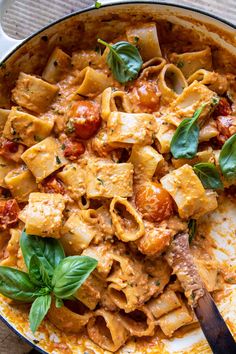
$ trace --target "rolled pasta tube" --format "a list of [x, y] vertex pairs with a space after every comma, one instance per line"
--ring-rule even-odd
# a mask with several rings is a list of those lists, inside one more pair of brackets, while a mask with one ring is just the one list
[[56, 307], [54, 301], [52, 304], [47, 314], [48, 319], [59, 329], [67, 333], [72, 333], [76, 334], [81, 332], [81, 330], [85, 327], [89, 320], [92, 316], [92, 312], [86, 310], [82, 304], [77, 301], [72, 305], [76, 308], [76, 312], [67, 307], [66, 301], [63, 307], [59, 308]]
[[159, 120], [158, 121], [158, 126], [156, 136], [156, 143], [158, 151], [162, 154], [171, 152], [170, 151], [170, 144], [176, 130], [176, 127], [172, 124], [170, 124], [161, 119]]
[[104, 283], [99, 279], [92, 275], [90, 275], [88, 279], [84, 282], [74, 295], [78, 300], [82, 302], [85, 306], [91, 310], [94, 310], [96, 307], [101, 298], [101, 295], [104, 290]]
[[48, 120], [44, 120], [36, 117], [32, 115], [18, 110], [17, 107], [13, 107], [9, 115], [4, 128], [3, 132], [3, 136], [8, 139], [11, 140], [17, 139], [17, 142], [21, 143], [29, 147], [36, 144], [37, 142], [41, 141], [49, 136], [52, 130], [53, 126], [53, 122]]
[[174, 159], [173, 157], [171, 161], [175, 169], [177, 169], [182, 166], [186, 164], [193, 166], [194, 165], [201, 162], [207, 162], [214, 163], [214, 158], [213, 149], [210, 147], [205, 150], [197, 152], [196, 156], [192, 159], [183, 159], [185, 158], [179, 159]]
[[180, 68], [186, 78], [187, 78], [199, 69], [203, 69], [212, 70], [212, 58], [211, 49], [210, 47], [206, 47], [205, 49], [199, 51], [193, 52], [188, 52], [180, 54], [174, 53], [171, 54], [170, 59], [176, 66]]
[[143, 64], [142, 69], [142, 71], [140, 75], [140, 79], [148, 79], [152, 78], [157, 77], [162, 69], [165, 65], [166, 64], [166, 60], [164, 58], [160, 57], [154, 57]]
[[127, 37], [129, 42], [134, 43], [132, 44], [137, 44], [141, 55], [143, 60], [146, 61], [152, 58], [157, 56], [161, 57], [162, 55], [159, 43], [156, 25], [153, 21], [149, 23], [142, 24], [134, 27], [129, 28], [126, 32]]
[[29, 198], [30, 193], [37, 191], [37, 185], [35, 181], [35, 179], [32, 174], [28, 169], [20, 167], [20, 168], [12, 170], [5, 176], [5, 182], [10, 190], [15, 199], [20, 202], [27, 202]]
[[103, 120], [107, 121], [108, 118], [111, 112], [110, 102], [111, 100], [112, 89], [111, 87], [107, 87], [102, 93], [101, 102], [101, 116]]
[[226, 77], [216, 72], [206, 71], [208, 70], [203, 69], [199, 69], [190, 76], [187, 81], [189, 85], [196, 80], [197, 81], [205, 85], [210, 89], [220, 95], [222, 95], [227, 91], [228, 87], [228, 82]]
[[126, 92], [118, 90], [115, 91], [114, 92], [110, 86], [103, 91], [102, 96], [101, 116], [106, 122], [111, 112], [116, 111], [131, 113], [132, 111], [131, 103], [129, 97]]
[[71, 57], [59, 48], [57, 48], [59, 47], [55, 48], [50, 57], [42, 74], [42, 78], [52, 84], [56, 83], [62, 79], [65, 73], [67, 73], [71, 63]]
[[184, 88], [188, 85], [186, 80], [183, 74], [180, 69], [173, 64], [168, 64], [163, 67], [163, 68], [160, 73], [158, 80], [158, 87], [162, 94], [162, 101], [165, 105], [171, 102], [177, 98], [183, 92]]
[[133, 145], [133, 146], [131, 154], [129, 161], [134, 165], [134, 168], [135, 174], [139, 176], [139, 174], [143, 176], [144, 175], [148, 177], [148, 178], [152, 178], [158, 166], [164, 165], [163, 164], [164, 160], [163, 156], [156, 151], [153, 147], [149, 146], [145, 146]]
[[76, 255], [81, 253], [83, 249], [87, 248], [92, 240], [96, 235], [98, 231], [96, 225], [97, 221], [97, 217], [94, 218], [96, 211], [91, 209], [87, 210], [82, 210], [72, 214], [66, 222], [63, 228], [61, 242], [65, 250], [66, 254], [71, 255]]
[[147, 306], [142, 306], [127, 314], [123, 313], [122, 310], [119, 314], [119, 317], [120, 321], [124, 327], [128, 330], [130, 334], [139, 337], [148, 336], [152, 336], [154, 333], [155, 323], [154, 318], [151, 312], [148, 308]]
[[52, 102], [58, 92], [59, 88], [55, 85], [50, 84], [47, 82], [35, 76], [29, 75], [22, 72], [19, 75], [15, 88], [12, 91], [12, 97], [15, 102], [19, 105], [29, 110], [37, 113], [41, 113], [46, 111], [48, 107]]
[[[141, 289], [138, 289], [138, 287], [135, 288], [128, 286], [124, 288], [123, 289], [121, 285], [115, 283], [111, 283], [108, 288], [108, 293], [110, 298], [115, 305], [119, 308], [123, 310], [127, 313], [129, 313], [137, 308], [137, 306], [140, 306], [139, 299], [136, 295], [135, 292]], [[117, 280], [119, 281], [118, 277]]]
[[69, 194], [73, 199], [78, 200], [85, 194], [85, 175], [84, 171], [82, 167], [76, 163], [72, 163], [66, 165], [61, 172], [58, 173], [57, 176], [63, 183], [66, 187]]
[[4, 128], [6, 122], [11, 111], [7, 109], [4, 109], [0, 108], [0, 131], [1, 135]]
[[7, 188], [7, 183], [6, 185], [5, 179], [6, 175], [11, 172], [11, 171], [17, 167], [18, 167], [16, 163], [8, 160], [1, 156], [0, 157], [0, 187]]
[[109, 116], [107, 124], [108, 132], [108, 143], [116, 147], [123, 147], [130, 146], [130, 144], [134, 144], [147, 145], [152, 143], [153, 134], [155, 133], [156, 129], [156, 120], [152, 114], [142, 113], [111, 112]]
[[128, 331], [121, 323], [119, 318], [116, 313], [114, 313], [104, 310], [98, 310], [95, 314], [89, 321], [87, 327], [88, 334], [91, 340], [97, 344], [102, 348], [109, 351], [114, 352], [118, 350], [126, 341], [129, 335]]
[[129, 96], [123, 91], [115, 91], [111, 93], [111, 99], [110, 103], [111, 111], [117, 111], [131, 113], [132, 111], [131, 102], [130, 104]]
[[174, 310], [159, 318], [158, 323], [160, 327], [164, 333], [167, 337], [171, 337], [175, 331], [179, 328], [192, 322], [192, 317], [186, 306], [182, 302], [182, 306], [179, 308]]
[[111, 203], [110, 207], [110, 211], [113, 225], [114, 225], [115, 231], [117, 237], [124, 242], [134, 241], [138, 239], [143, 236], [145, 231], [144, 229], [144, 225], [140, 216], [131, 204], [124, 198], [118, 197], [114, 197]]
[[112, 267], [113, 262], [112, 253], [113, 252], [112, 245], [113, 244], [105, 242], [95, 246], [91, 246], [91, 245], [82, 252], [83, 257], [84, 256], [88, 256], [94, 258], [98, 261], [98, 264], [95, 271], [96, 275], [103, 279], [107, 277]]
[[89, 209], [90, 205], [90, 199], [87, 198], [86, 195], [84, 195], [79, 198], [77, 204], [78, 202], [79, 209], [84, 210], [85, 210]]
[[150, 300], [147, 305], [147, 306], [152, 313], [155, 318], [157, 319], [163, 315], [166, 314], [175, 309], [181, 307], [181, 302], [180, 302], [178, 297], [173, 290], [167, 290], [162, 294], [158, 297], [158, 298]]
[[106, 74], [101, 71], [95, 70], [89, 67], [86, 67], [79, 73], [76, 79], [76, 82], [79, 86], [76, 92], [78, 95], [90, 97], [95, 96], [101, 93], [105, 88], [109, 87], [111, 83], [110, 80]]
[[0, 263], [1, 266], [17, 267], [17, 256], [19, 248], [19, 242], [21, 234], [21, 230], [15, 229], [11, 229], [10, 232], [10, 239], [7, 245], [6, 249], [4, 253], [5, 255], [6, 253], [7, 257], [3, 259]]
[[203, 142], [211, 140], [210, 139], [219, 135], [219, 132], [217, 128], [217, 124], [215, 120], [211, 118], [211, 119], [204, 124], [200, 130], [199, 135], [199, 142]]
[[199, 108], [204, 104], [204, 108], [198, 120], [201, 127], [211, 112], [214, 106], [214, 100], [217, 100], [218, 97], [217, 94], [204, 85], [198, 82], [199, 81], [194, 81], [190, 86], [186, 87], [183, 91], [171, 105], [170, 110], [174, 111], [174, 114], [177, 118], [182, 119], [188, 117], [192, 117], [195, 111]]

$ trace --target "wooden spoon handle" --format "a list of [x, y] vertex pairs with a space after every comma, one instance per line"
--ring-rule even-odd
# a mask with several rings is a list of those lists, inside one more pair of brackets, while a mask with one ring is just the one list
[[183, 288], [189, 303], [193, 308], [198, 319], [204, 334], [214, 354], [236, 354], [236, 344], [233, 337], [228, 328], [214, 302], [211, 296], [206, 289], [201, 279], [189, 248], [189, 236], [187, 233], [177, 234], [172, 242], [166, 254], [167, 261], [172, 268]]
[[236, 354], [236, 344], [232, 335], [222, 317], [219, 311], [210, 294], [206, 290], [205, 295], [199, 298], [197, 306], [194, 309], [196, 315], [200, 323], [201, 327], [214, 354]]

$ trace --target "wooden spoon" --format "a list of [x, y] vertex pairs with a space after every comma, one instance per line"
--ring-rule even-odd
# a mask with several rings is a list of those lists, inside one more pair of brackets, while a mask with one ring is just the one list
[[236, 344], [214, 301], [209, 293], [206, 289], [204, 284], [201, 279], [199, 274], [189, 247], [189, 237], [188, 233], [181, 233], [176, 235], [169, 248], [166, 254], [167, 261], [173, 270], [180, 282], [190, 305], [194, 310], [204, 334], [214, 354], [236, 354]]

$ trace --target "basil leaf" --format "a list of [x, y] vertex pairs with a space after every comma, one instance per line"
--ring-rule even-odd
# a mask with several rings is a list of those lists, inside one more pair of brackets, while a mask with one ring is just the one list
[[189, 234], [189, 243], [191, 243], [196, 234], [197, 228], [197, 221], [194, 219], [190, 219], [188, 224]]
[[30, 323], [30, 327], [33, 333], [37, 330], [42, 321], [46, 315], [50, 307], [51, 303], [51, 295], [45, 295], [37, 298], [33, 303], [30, 310], [29, 319]]
[[197, 120], [201, 114], [205, 106], [204, 103], [201, 107], [196, 110], [192, 118], [185, 118], [179, 125], [175, 132], [171, 142], [170, 150], [175, 159], [182, 158], [191, 159], [196, 155], [198, 146], [199, 131], [199, 127], [197, 123]]
[[90, 257], [84, 256], [70, 256], [62, 260], [55, 270], [52, 280], [53, 291], [56, 297], [63, 299], [68, 298], [73, 295], [76, 291], [88, 277], [92, 271], [96, 268], [97, 264], [97, 260]]
[[194, 164], [193, 169], [194, 171], [201, 181], [205, 189], [223, 189], [223, 184], [221, 180], [220, 175], [215, 165], [211, 163], [199, 163], [195, 165]]
[[52, 277], [55, 268], [65, 256], [64, 251], [59, 241], [55, 239], [51, 238], [44, 238], [32, 235], [27, 235], [25, 231], [23, 231], [20, 240], [20, 245], [26, 265], [29, 270], [29, 265], [31, 257], [34, 255], [38, 256], [38, 257], [46, 269], [50, 277]]
[[236, 133], [230, 137], [224, 144], [220, 153], [219, 159], [219, 163], [221, 168], [221, 170], [225, 178], [232, 180], [236, 179]]
[[29, 276], [32, 282], [40, 286], [45, 286], [50, 287], [51, 283], [48, 273], [46, 269], [40, 259], [35, 255], [34, 255], [30, 258], [29, 267]]
[[31, 281], [28, 274], [13, 268], [8, 267], [0, 266], [0, 293], [5, 296], [11, 299], [24, 302], [33, 302], [37, 296], [37, 291], [40, 289], [34, 285]]
[[107, 63], [113, 74], [116, 80], [121, 83], [125, 83], [136, 78], [138, 74], [141, 69], [143, 62], [139, 52], [137, 48], [133, 45], [128, 42], [124, 41], [118, 42], [112, 45], [98, 38], [99, 43], [104, 45], [110, 49], [106, 59]]

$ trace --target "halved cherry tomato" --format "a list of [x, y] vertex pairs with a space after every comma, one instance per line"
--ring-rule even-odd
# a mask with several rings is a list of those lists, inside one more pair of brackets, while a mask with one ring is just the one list
[[226, 140], [227, 140], [233, 135], [236, 133], [236, 116], [232, 116], [228, 115], [229, 116], [219, 116], [216, 118], [217, 128], [219, 132], [219, 136], [218, 134], [217, 139], [221, 144], [224, 144]]
[[70, 160], [73, 161], [78, 159], [80, 155], [81, 155], [85, 152], [85, 148], [83, 143], [75, 140], [73, 139], [68, 139], [64, 141], [64, 147], [65, 145], [64, 152], [64, 156]]
[[149, 81], [142, 80], [138, 80], [132, 88], [129, 93], [129, 96], [131, 100], [131, 103], [140, 110], [140, 111], [149, 113], [153, 112], [158, 111], [160, 103], [160, 92], [159, 92], [157, 84], [153, 82]]
[[22, 145], [7, 139], [3, 138], [1, 138], [0, 141], [0, 155], [9, 160], [17, 162], [20, 161], [20, 158], [25, 149], [26, 148]]
[[95, 135], [100, 127], [101, 123], [101, 118], [99, 114], [99, 105], [92, 101], [76, 101], [72, 106], [69, 112], [68, 117], [69, 115], [69, 120], [67, 124], [67, 133], [73, 133], [74, 136], [81, 139], [88, 139]]
[[138, 209], [143, 216], [143, 218], [149, 221], [155, 222], [159, 222], [168, 218], [173, 214], [173, 200], [169, 193], [162, 187], [160, 183], [152, 182], [145, 182], [137, 187], [135, 198], [135, 202]]
[[220, 116], [227, 116], [231, 114], [232, 112], [232, 110], [229, 101], [225, 98], [220, 98], [219, 102], [215, 109], [213, 114], [214, 114], [215, 117]]
[[15, 199], [12, 199], [8, 200], [0, 200], [0, 228], [5, 229], [9, 227], [14, 227], [18, 220], [18, 215], [20, 210], [18, 205]]
[[61, 181], [60, 183], [60, 179], [59, 181], [55, 176], [50, 176], [45, 179], [42, 184], [42, 189], [44, 193], [58, 193], [63, 195], [65, 194], [65, 190]]

